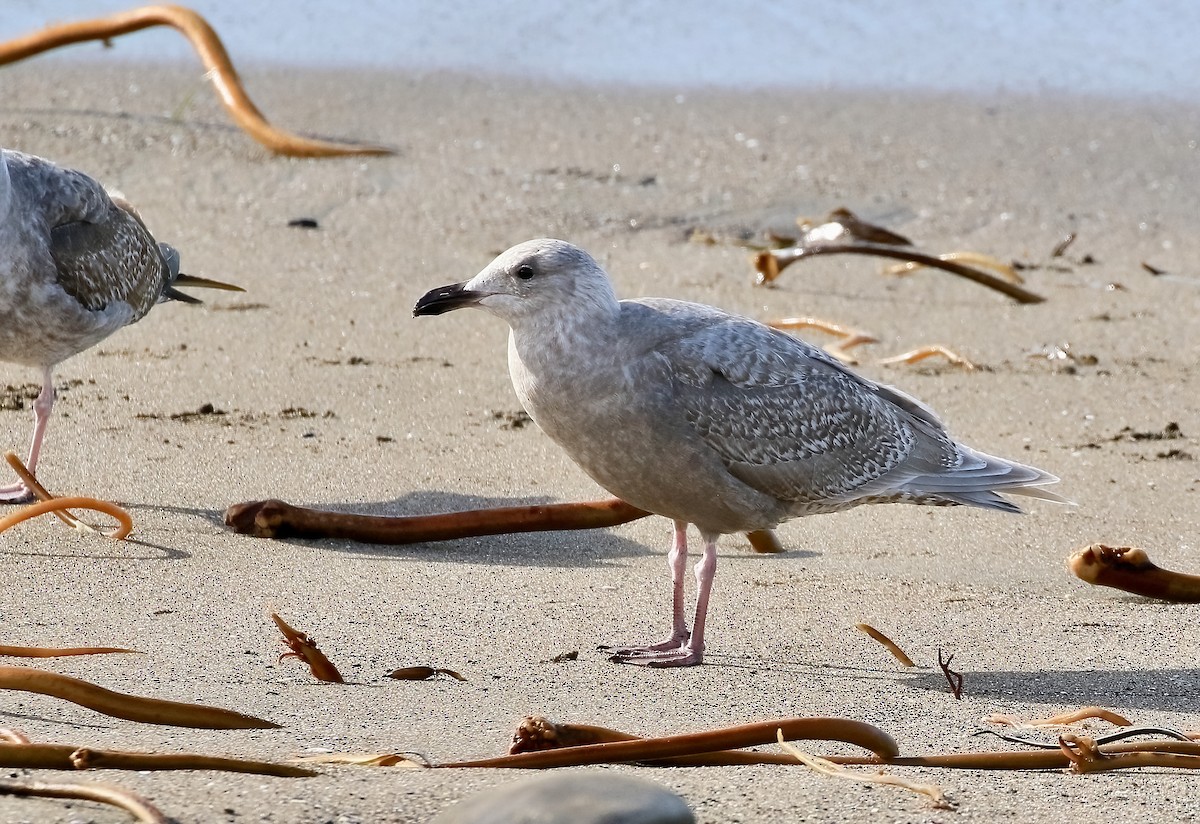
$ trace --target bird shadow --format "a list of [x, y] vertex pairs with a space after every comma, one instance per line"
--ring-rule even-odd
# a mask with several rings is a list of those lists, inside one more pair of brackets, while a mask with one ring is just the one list
[[[1200, 688], [1200, 667], [1141, 669], [1136, 671], [1094, 669], [1078, 670], [986, 671], [956, 670], [963, 678], [963, 695], [975, 699], [994, 699], [1000, 706], [1020, 702], [1051, 705], [1101, 706], [1157, 712], [1193, 712], [1195, 694]], [[704, 666], [722, 666], [778, 674], [785, 673], [803, 676], [808, 680], [826, 679], [839, 680], [847, 679], [883, 681], [914, 690], [944, 693], [951, 699], [951, 692], [946, 676], [936, 668], [918, 668], [899, 671], [888, 669], [803, 661], [786, 662], [716, 655], [706, 655]]]
[[[1195, 693], [1200, 687], [1200, 667], [1147, 669], [1134, 671], [1093, 669], [1079, 670], [991, 671], [981, 672], [963, 671], [963, 694], [978, 698], [991, 698], [1003, 703], [1022, 701], [1037, 703], [1117, 706], [1128, 709], [1169, 712], [1194, 712]], [[947, 691], [947, 679], [940, 671], [916, 673], [904, 682], [908, 687], [930, 691]]]

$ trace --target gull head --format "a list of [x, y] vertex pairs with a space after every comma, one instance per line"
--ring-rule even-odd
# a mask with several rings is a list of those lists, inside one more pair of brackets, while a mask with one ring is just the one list
[[615, 314], [619, 308], [607, 274], [586, 251], [564, 241], [551, 239], [538, 239], [519, 244], [504, 252], [472, 279], [431, 290], [419, 300], [413, 310], [414, 316], [435, 315], [464, 307], [480, 308], [499, 317], [515, 328], [534, 318], [553, 318], [553, 322], [588, 319], [598, 315]]

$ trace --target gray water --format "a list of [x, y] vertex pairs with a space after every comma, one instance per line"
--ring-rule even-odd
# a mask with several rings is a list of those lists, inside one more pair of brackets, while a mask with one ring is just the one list
[[[509, 74], [536, 78], [686, 89], [698, 86], [955, 91], [972, 93], [1043, 92], [1200, 101], [1200, 3], [1195, 0], [1053, 0], [888, 2], [884, 0], [636, 2], [632, 0], [465, 2], [450, 0], [240, 0], [196, 0], [190, 4], [215, 26], [238, 65], [262, 62], [319, 66], [364, 66]], [[132, 7], [138, 0], [0, 0], [0, 38], [14, 37], [49, 23], [100, 15]], [[113, 52], [123, 58], [193, 59], [186, 43], [172, 31], [155, 29], [118, 38]], [[63, 51], [73, 57], [100, 57], [100, 44], [85, 44]]]

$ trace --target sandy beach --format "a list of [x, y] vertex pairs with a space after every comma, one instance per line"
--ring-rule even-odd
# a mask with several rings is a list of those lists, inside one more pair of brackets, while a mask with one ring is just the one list
[[[56, 370], [59, 399], [39, 475], [54, 492], [98, 495], [129, 507], [135, 539], [118, 544], [41, 519], [0, 536], [2, 642], [43, 646], [116, 645], [145, 653], [34, 662], [124, 692], [226, 706], [282, 723], [282, 730], [225, 732], [131, 724], [36, 694], [0, 693], [0, 723], [40, 740], [100, 748], [200, 752], [279, 760], [317, 751], [421, 751], [437, 762], [497, 755], [527, 713], [657, 735], [793, 715], [841, 715], [881, 725], [908, 755], [1007, 747], [974, 731], [989, 712], [1032, 718], [1098, 703], [1148, 725], [1200, 730], [1197, 610], [1089, 587], [1066, 571], [1068, 553], [1091, 542], [1142, 546], [1164, 567], [1200, 572], [1200, 240], [1199, 107], [1091, 99], [772, 92], [641, 91], [391, 71], [244, 70], [254, 101], [279, 127], [395, 145], [396, 157], [314, 160], [274, 158], [229, 123], [196, 67], [30, 60], [0, 72], [0, 144], [83, 170], [132, 199], [156, 236], [180, 248], [185, 272], [240, 283], [247, 293], [207, 295], [204, 307], [166, 305]], [[703, 667], [665, 672], [611, 664], [595, 646], [663, 634], [669, 613], [668, 521], [654, 517], [607, 531], [506, 536], [402, 547], [248, 539], [222, 526], [227, 505], [264, 496], [338, 510], [403, 515], [518, 502], [591, 500], [605, 494], [519, 412], [507, 374], [504, 325], [481, 312], [412, 319], [412, 303], [429, 288], [471, 277], [507, 246], [537, 236], [563, 237], [589, 250], [611, 272], [621, 297], [666, 296], [709, 303], [762, 320], [808, 314], [874, 332], [858, 370], [925, 400], [966, 444], [1055, 472], [1074, 508], [1032, 501], [1024, 517], [961, 509], [882, 506], [790, 522], [777, 531], [788, 552], [756, 556], [741, 535], [723, 540]], [[1162, 771], [1092, 775], [895, 770], [942, 786], [959, 807], [949, 813], [897, 789], [836, 782], [799, 767], [661, 769], [619, 766], [682, 794], [700, 821], [1076, 821], [1086, 809], [1168, 823], [1194, 814], [1195, 777]], [[205, 772], [84, 774], [142, 792], [177, 822], [422, 822], [478, 790], [517, 779], [517, 772], [323, 767], [318, 778], [288, 779]], [[969, 249], [1028, 264], [1026, 286], [1047, 299], [1029, 307], [941, 272], [885, 278], [876, 259], [840, 256], [795, 264], [770, 288], [755, 287], [747, 248], [689, 241], [693, 229], [729, 240], [844, 205], [936, 252]], [[21, 453], [30, 431], [34, 371], [0, 364], [0, 442]], [[352, 684], [319, 684], [283, 653], [269, 608], [312, 635]], [[0, 798], [0, 821], [123, 821], [123, 813], [89, 804]], [[980, 365], [971, 373], [936, 361], [884, 367], [875, 360], [929, 343], [945, 344]], [[468, 681], [392, 682], [383, 673], [413, 663], [458, 670]], [[853, 626], [863, 620], [891, 635], [921, 666], [907, 671]], [[955, 701], [935, 663], [940, 647], [964, 675], [964, 698]], [[50, 771], [5, 770], [12, 777], [74, 780]], [[1069, 232], [1077, 236], [1060, 259], [1049, 255]], [[578, 661], [545, 663], [575, 649]]]

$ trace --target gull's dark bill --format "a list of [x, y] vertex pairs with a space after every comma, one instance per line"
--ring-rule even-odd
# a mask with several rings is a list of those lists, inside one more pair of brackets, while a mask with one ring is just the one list
[[481, 294], [465, 289], [467, 281], [436, 288], [428, 292], [418, 300], [413, 310], [414, 317], [439, 315], [460, 308], [477, 304]]

